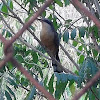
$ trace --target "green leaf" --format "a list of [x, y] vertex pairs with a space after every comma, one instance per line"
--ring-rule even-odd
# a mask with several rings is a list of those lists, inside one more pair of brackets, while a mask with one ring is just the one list
[[16, 55], [16, 59], [21, 63], [24, 63], [24, 60], [22, 56], [20, 55]]
[[95, 100], [96, 99], [94, 93], [93, 95], [92, 91], [89, 91], [89, 100]]
[[99, 37], [98, 32], [98, 28], [95, 24], [93, 27], [93, 30], [91, 30], [95, 33], [93, 33], [98, 40]]
[[13, 5], [12, 0], [8, 0], [8, 5], [13, 11]]
[[[16, 79], [20, 79], [20, 75], [16, 75]], [[16, 80], [16, 84], [19, 84], [20, 82], [20, 80]]]
[[95, 57], [97, 57], [98, 53], [98, 51], [94, 49], [92, 49], [93, 55]]
[[13, 4], [11, 0], [10, 5], [10, 7], [13, 11]]
[[61, 0], [55, 0], [57, 4], [61, 7], [63, 7], [63, 2], [62, 4]]
[[[41, 77], [42, 78], [43, 78], [43, 74], [41, 68], [36, 66], [34, 66], [36, 71], [38, 71]], [[33, 67], [33, 66], [32, 65], [32, 67]]]
[[70, 80], [69, 85], [69, 87], [74, 84], [74, 80]]
[[80, 41], [83, 43], [85, 43], [84, 39], [80, 38]]
[[57, 30], [58, 27], [56, 18], [54, 18], [53, 21], [53, 25], [56, 30]]
[[32, 13], [30, 14], [29, 14], [27, 18], [26, 17], [25, 22], [28, 22], [31, 17], [32, 17], [33, 13]]
[[14, 100], [16, 100], [16, 98], [14, 93], [6, 84], [6, 87], [9, 92], [14, 98]]
[[79, 29], [79, 33], [80, 37], [84, 37], [85, 33], [85, 29], [87, 28], [84, 27], [80, 27]]
[[7, 9], [6, 5], [3, 5], [1, 10], [3, 10], [1, 11], [7, 14], [3, 14], [6, 18], [8, 13], [8, 7]]
[[28, 86], [28, 82], [29, 82], [27, 79], [22, 77], [21, 80], [21, 84], [22, 84], [27, 87]]
[[78, 47], [78, 50], [82, 51], [83, 47], [82, 45]]
[[46, 16], [46, 12], [45, 10], [42, 14], [44, 17]]
[[68, 77], [66, 77], [66, 74], [61, 73], [63, 74], [55, 73], [56, 77], [57, 77], [56, 86], [55, 96], [57, 100], [59, 100], [65, 89], [66, 85], [68, 81]]
[[48, 80], [48, 76], [47, 75], [44, 81], [44, 86], [47, 90], [48, 89], [47, 84]]
[[58, 85], [56, 82], [56, 87], [55, 96], [57, 100], [59, 100], [65, 89], [66, 85], [65, 81], [64, 83], [62, 82], [61, 81]]
[[2, 35], [4, 35], [6, 31], [6, 29], [3, 29]]
[[59, 100], [65, 89], [68, 82], [69, 81], [73, 82], [69, 85], [71, 86], [74, 82], [74, 81], [79, 84], [80, 84], [81, 80], [80, 82], [80, 77], [75, 76], [71, 74], [60, 73], [59, 75], [59, 73], [55, 73], [56, 78], [57, 76], [56, 87], [55, 96], [57, 100]]
[[8, 93], [5, 89], [5, 95], [7, 99], [8, 100], [12, 100], [11, 95], [10, 97], [9, 91]]
[[75, 46], [76, 47], [78, 43], [77, 41], [73, 41], [73, 46]]
[[50, 20], [54, 19], [52, 18], [52, 14], [50, 14], [48, 18]]
[[10, 62], [7, 63], [9, 69], [11, 70], [13, 67], [12, 63]]
[[38, 0], [43, 3], [45, 1], [43, 0]]
[[31, 53], [31, 50], [27, 50], [25, 53], [26, 57], [27, 56]]
[[98, 98], [100, 98], [100, 85], [97, 91], [98, 91]]
[[50, 5], [49, 7], [52, 11], [54, 9], [53, 5]]
[[12, 37], [12, 35], [8, 30], [6, 33], [6, 37]]
[[87, 92], [85, 98], [85, 100], [88, 100], [89, 92]]
[[25, 78], [22, 77], [21, 80], [21, 84], [24, 84], [25, 82]]
[[80, 81], [79, 80], [79, 77], [75, 76], [71, 74], [67, 74], [61, 73], [62, 74], [56, 73], [55, 74], [57, 78], [57, 84], [61, 83], [60, 82], [60, 81], [64, 83], [65, 81], [67, 84], [68, 79], [69, 81], [74, 80], [76, 82]]
[[47, 67], [48, 63], [47, 60], [43, 59], [43, 62], [42, 60], [44, 67]]
[[63, 41], [65, 41], [67, 43], [69, 39], [69, 32], [67, 30], [65, 33], [64, 31], [63, 37]]
[[53, 74], [50, 79], [48, 86], [49, 92], [53, 94], [54, 90], [53, 84], [54, 80], [54, 74]]
[[[81, 68], [79, 72], [79, 76], [81, 77], [82, 81], [85, 81], [86, 79], [90, 80], [97, 72], [98, 71], [97, 66], [94, 60], [92, 59], [94, 58], [88, 57], [84, 60], [84, 61]], [[96, 85], [96, 84], [95, 83], [95, 85]]]
[[35, 31], [35, 26], [34, 28], [31, 24], [30, 28], [34, 31]]
[[79, 33], [80, 37], [84, 37], [85, 33], [85, 29], [87, 28], [84, 27], [80, 27], [79, 29]]
[[77, 52], [77, 55], [80, 56], [80, 54], [81, 53]]
[[28, 82], [29, 82], [25, 77], [21, 77], [21, 84], [25, 86], [28, 86]]
[[68, 0], [64, 0], [65, 4], [65, 6], [69, 5], [70, 3], [70, 1]]
[[84, 56], [82, 54], [79, 59], [79, 64], [82, 64], [84, 60]]
[[68, 23], [73, 22], [71, 21], [73, 20], [69, 19], [65, 21]]
[[66, 26], [67, 29], [69, 26], [69, 24], [64, 25]]
[[76, 29], [73, 29], [71, 33], [71, 39], [73, 40], [76, 36]]
[[31, 53], [33, 58], [33, 62], [36, 63], [38, 62], [38, 56], [36, 52], [32, 51]]
[[73, 84], [71, 85], [69, 86], [71, 87], [69, 87], [72, 94], [73, 96], [75, 92], [75, 85]]
[[91, 54], [91, 50], [87, 50], [87, 55], [90, 55]]

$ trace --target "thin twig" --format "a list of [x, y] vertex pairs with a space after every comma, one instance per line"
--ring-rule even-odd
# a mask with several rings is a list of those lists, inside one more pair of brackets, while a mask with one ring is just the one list
[[72, 45], [69, 43], [67, 44], [71, 45], [69, 46], [75, 49], [76, 51], [82, 55], [84, 55], [86, 58], [86, 54], [85, 54], [81, 51], [77, 49]]
[[[38, 16], [42, 14], [42, 13], [46, 8], [47, 7], [50, 5], [53, 0], [50, 0], [46, 1], [44, 5], [31, 17], [29, 21], [25, 23], [23, 27], [19, 30], [15, 36], [11, 38], [10, 42], [8, 43], [8, 47], [14, 42], [15, 42], [18, 37], [19, 39], [19, 35], [20, 37], [26, 29], [28, 29], [29, 26], [36, 20]], [[2, 1], [6, 6], [6, 2], [3, 0]]]
[[95, 23], [98, 28], [100, 28], [100, 22], [95, 16], [94, 17], [92, 13], [91, 15], [91, 12], [83, 6], [83, 4], [77, 0], [71, 0], [71, 1], [73, 4], [74, 5], [78, 7], [79, 7], [80, 10], [87, 16]]
[[94, 35], [94, 32], [92, 32], [91, 36], [94, 46], [95, 50], [97, 50], [100, 54], [100, 49], [96, 41], [96, 39]]
[[[63, 67], [51, 54], [50, 51], [48, 53], [53, 60], [54, 60], [56, 64], [62, 68], [66, 73], [70, 73], [74, 75], [77, 75], [75, 74], [71, 71], [70, 70]], [[9, 10], [15, 17], [16, 15], [16, 17], [20, 22], [20, 23], [24, 24], [20, 18], [18, 17], [17, 16], [7, 5], [4, 1], [5, 0], [2, 0]], [[27, 30], [30, 32], [39, 43], [43, 48], [45, 48], [46, 51], [48, 51], [43, 45], [41, 42], [29, 28]], [[23, 27], [22, 31], [27, 25], [27, 24], [26, 22], [25, 27], [23, 25]], [[19, 32], [19, 33], [23, 34], [20, 32]], [[19, 36], [18, 34], [17, 38]], [[32, 18], [31, 17], [31, 19], [32, 19]], [[21, 31], [21, 30], [20, 29], [20, 31]]]
[[98, 100], [100, 100], [97, 96], [96, 94], [92, 89], [91, 87], [90, 89], [91, 91], [96, 98]]
[[58, 16], [60, 17], [65, 21], [66, 21], [56, 10], [54, 11], [58, 14], [56, 15], [60, 15]]
[[18, 68], [18, 70], [20, 70], [30, 82], [34, 85], [35, 85], [36, 88], [40, 91], [50, 100], [55, 100], [53, 96], [48, 92], [44, 89], [44, 87], [39, 84], [30, 74], [26, 71], [24, 67], [22, 67], [22, 65], [17, 62], [13, 57], [11, 60], [12, 64]]
[[[46, 56], [41, 52], [38, 50], [32, 45], [31, 45], [25, 41], [22, 37], [19, 37], [19, 40], [28, 47], [32, 49], [34, 51], [39, 53], [39, 54], [47, 59], [52, 60], [50, 58]], [[4, 19], [2, 15], [0, 13], [1, 18], [7, 27], [9, 28], [11, 32], [15, 35], [15, 33], [14, 32]]]
[[74, 96], [72, 100], [79, 100], [80, 97], [86, 92], [87, 92], [90, 87], [94, 85], [93, 84], [98, 80], [99, 77], [100, 79], [100, 72], [99, 70], [96, 74], [86, 85], [78, 94]]
[[[96, 43], [96, 39], [94, 35], [94, 34], [93, 30], [91, 34], [90, 33], [93, 43], [94, 43], [94, 47], [100, 54], [100, 49], [97, 42]], [[88, 6], [91, 11], [91, 12], [95, 17], [95, 12], [93, 11], [92, 6], [90, 2], [87, 2]]]
[[19, 6], [27, 12], [28, 12], [18, 1], [14, 0]]
[[96, 8], [97, 8], [97, 12], [98, 12], [100, 18], [100, 6], [98, 0], [93, 0], [94, 3]]
[[15, 18], [15, 16], [9, 14], [4, 12], [0, 11], [0, 13], [4, 14], [13, 18]]
[[62, 49], [68, 57], [76, 67], [78, 71], [80, 68], [79, 67], [69, 54], [60, 43], [61, 50]]
[[67, 27], [62, 31], [64, 32], [69, 29], [72, 27], [70, 26], [72, 26], [78, 21], [84, 17], [81, 17], [79, 18], [70, 24], [68, 28]]

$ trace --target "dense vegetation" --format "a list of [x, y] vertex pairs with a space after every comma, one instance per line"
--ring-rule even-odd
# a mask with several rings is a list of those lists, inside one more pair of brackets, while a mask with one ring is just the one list
[[[41, 17], [45, 17], [49, 19], [53, 22], [53, 24], [59, 35], [60, 42], [62, 46], [62, 47], [59, 48], [61, 49], [59, 53], [64, 54], [64, 57], [61, 57], [60, 60], [63, 67], [72, 71], [72, 73], [54, 73], [51, 69], [51, 65], [48, 54], [46, 52], [38, 42], [36, 42], [36, 38], [35, 35], [39, 38], [36, 32], [37, 28], [38, 22], [37, 22], [29, 27], [31, 31], [30, 34], [27, 30], [20, 38], [22, 38], [18, 40], [13, 44], [14, 50], [14, 56], [18, 62], [20, 62], [36, 80], [50, 92], [57, 100], [61, 99], [62, 100], [73, 97], [75, 93], [78, 93], [86, 84], [97, 72], [100, 68], [100, 51], [99, 47], [100, 41], [100, 31], [96, 25], [77, 8], [73, 8], [76, 9], [78, 13], [79, 12], [81, 16], [77, 19], [73, 21], [73, 19], [69, 18], [68, 20], [64, 19], [62, 15], [57, 12], [56, 7], [61, 8], [66, 7], [71, 5], [71, 4], [70, 0], [54, 0], [54, 2], [42, 13]], [[2, 34], [6, 39], [10, 39], [23, 25], [23, 23], [27, 22], [34, 13], [44, 4], [45, 0], [1, 0], [0, 3], [0, 34]], [[38, 91], [26, 78], [20, 71], [18, 71], [16, 67], [11, 64], [11, 62], [9, 62], [1, 69], [0, 70], [0, 100], [4, 100], [5, 97], [8, 100], [23, 100], [42, 99], [42, 100], [46, 97]], [[99, 100], [100, 98], [100, 80], [98, 79], [96, 83], [81, 97], [81, 100]], [[97, 0], [80, 0], [90, 11], [93, 15], [95, 15], [99, 20], [100, 16], [100, 10], [99, 1]], [[4, 56], [3, 51], [3, 44], [4, 43], [0, 42], [0, 60], [2, 60]], [[66, 47], [69, 45], [71, 49], [72, 47], [76, 53], [72, 55], [76, 56], [74, 57], [72, 56]], [[80, 25], [74, 24], [81, 20], [82, 19], [83, 19], [81, 23], [85, 23], [84, 26], [78, 26]], [[67, 68], [67, 64], [63, 64], [63, 60], [67, 60], [65, 62], [69, 61], [71, 64]], [[16, 10], [16, 5], [21, 8]], [[23, 13], [25, 13], [25, 16], [23, 17]], [[66, 59], [66, 55], [69, 57]], [[76, 58], [75, 62], [73, 59], [75, 59]], [[62, 22], [63, 19], [63, 24]], [[40, 54], [42, 53], [43, 55]], [[67, 93], [67, 98], [66, 96]]]

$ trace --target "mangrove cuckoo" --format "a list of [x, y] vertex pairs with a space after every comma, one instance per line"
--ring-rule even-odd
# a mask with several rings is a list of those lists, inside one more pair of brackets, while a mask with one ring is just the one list
[[[60, 62], [58, 54], [59, 50], [59, 40], [58, 35], [55, 29], [54, 28], [53, 23], [48, 19], [44, 18], [42, 19], [38, 19], [42, 24], [42, 29], [40, 34], [40, 38], [42, 43], [50, 52], [55, 58], [56, 60]], [[54, 72], [58, 72], [59, 73], [64, 71], [58, 66], [57, 65], [54, 61], [52, 61], [52, 65], [54, 70]]]

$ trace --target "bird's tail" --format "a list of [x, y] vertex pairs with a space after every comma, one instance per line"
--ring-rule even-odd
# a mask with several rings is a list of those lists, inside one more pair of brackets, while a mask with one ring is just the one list
[[[55, 61], [52, 61], [52, 65], [54, 70], [54, 72], [58, 72], [59, 73], [63, 72], [62, 68], [55, 63]], [[58, 53], [57, 52], [56, 59], [56, 60], [60, 62], [59, 55], [58, 57]]]

